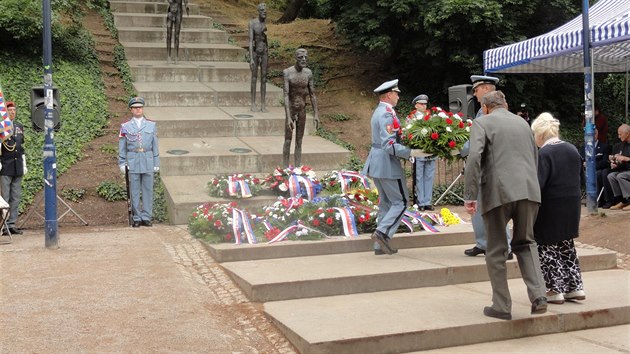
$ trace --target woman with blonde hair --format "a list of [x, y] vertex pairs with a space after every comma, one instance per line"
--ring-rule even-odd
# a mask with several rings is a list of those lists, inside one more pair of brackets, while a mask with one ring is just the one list
[[581, 190], [580, 185], [580, 177], [582, 166], [581, 157], [575, 146], [560, 139], [559, 134], [560, 122], [549, 113], [541, 113], [531, 125], [536, 144], [539, 148], [538, 175], [541, 192], [542, 201], [534, 227], [534, 236], [538, 246], [541, 268], [546, 283], [548, 303], [561, 304], [566, 300], [582, 300], [586, 298], [583, 286], [580, 267], [573, 240], [578, 237], [579, 231]]

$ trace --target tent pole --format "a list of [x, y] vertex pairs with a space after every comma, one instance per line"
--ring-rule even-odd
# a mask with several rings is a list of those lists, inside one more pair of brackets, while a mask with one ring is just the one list
[[628, 115], [628, 103], [629, 105], [628, 98], [628, 61], [626, 61], [626, 71], [625, 90], [625, 121], [626, 123], [630, 123], [630, 121]]

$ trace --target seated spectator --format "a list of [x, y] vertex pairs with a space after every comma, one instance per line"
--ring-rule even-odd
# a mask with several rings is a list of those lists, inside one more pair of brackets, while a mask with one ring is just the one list
[[[594, 133], [593, 153], [595, 158], [596, 172], [596, 189], [599, 197], [599, 194], [603, 187], [604, 189], [598, 201], [598, 207], [603, 208], [610, 208], [612, 205], [612, 190], [609, 183], [608, 184], [607, 175], [610, 170], [610, 165], [608, 157], [611, 153], [610, 147], [607, 143], [603, 143], [598, 140], [598, 131], [596, 127]], [[580, 152], [584, 167], [586, 167], [586, 157], [585, 146]]]
[[614, 210], [621, 210], [630, 211], [630, 125], [626, 124], [622, 124], [618, 129], [618, 136], [621, 141], [621, 144], [616, 144], [612, 151], [613, 155], [610, 156], [611, 170], [607, 177], [612, 189], [613, 195], [613, 206], [609, 209]]

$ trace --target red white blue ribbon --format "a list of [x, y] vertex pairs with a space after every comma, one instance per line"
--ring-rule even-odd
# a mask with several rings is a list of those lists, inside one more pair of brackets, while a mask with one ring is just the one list
[[349, 192], [352, 179], [356, 179], [360, 181], [364, 188], [368, 189], [370, 188], [368, 179], [363, 175], [357, 172], [351, 171], [338, 171], [338, 178], [340, 182], [342, 192], [344, 193]]
[[252, 197], [251, 190], [250, 190], [248, 182], [240, 178], [233, 176], [228, 176], [228, 191], [229, 195], [233, 197], [237, 196], [237, 195], [240, 190], [242, 198], [247, 198]]
[[358, 233], [355, 220], [354, 215], [349, 207], [335, 207], [334, 209], [340, 213], [340, 217], [342, 224], [345, 236], [350, 237], [357, 237]]
[[247, 239], [249, 244], [253, 244], [258, 243], [255, 236], [249, 219], [249, 215], [246, 211], [233, 208], [232, 211], [232, 226], [233, 232], [235, 239], [235, 244], [241, 244], [241, 240], [243, 233]]
[[429, 232], [434, 233], [441, 232], [435, 228], [431, 223], [427, 221], [424, 217], [427, 216], [431, 217], [430, 214], [420, 214], [416, 212], [406, 211], [405, 211], [404, 215], [412, 219], [417, 221], [421, 226], [423, 229]]
[[300, 226], [296, 224], [297, 225], [292, 225], [286, 228], [277, 235], [274, 238], [267, 242], [268, 244], [284, 240], [284, 239], [292, 233], [296, 231], [300, 228]]
[[312, 200], [316, 195], [315, 188], [313, 182], [309, 178], [292, 174], [289, 178], [288, 183], [289, 181], [289, 190], [291, 197], [297, 197], [304, 194], [302, 190], [301, 185], [303, 185], [308, 200]]

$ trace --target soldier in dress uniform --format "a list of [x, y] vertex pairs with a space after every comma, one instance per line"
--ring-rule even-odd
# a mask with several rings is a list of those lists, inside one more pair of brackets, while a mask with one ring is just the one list
[[[13, 123], [13, 135], [2, 142], [0, 161], [0, 177], [2, 198], [9, 204], [9, 217], [7, 221], [7, 225], [11, 234], [22, 234], [22, 231], [16, 227], [19, 211], [19, 206], [22, 194], [21, 184], [23, 177], [27, 172], [27, 168], [24, 149], [23, 147], [24, 137], [23, 125], [15, 121], [17, 110], [14, 102], [7, 102], [6, 106], [9, 118]], [[3, 233], [8, 232], [3, 229]]]
[[[413, 164], [414, 170], [415, 204], [416, 202], [419, 210], [433, 211], [432, 201], [434, 177], [436, 168], [437, 156], [427, 156], [425, 157], [416, 157]], [[409, 122], [413, 119], [418, 117], [421, 118], [427, 114], [428, 96], [424, 94], [420, 94], [412, 100], [412, 105], [416, 108], [407, 116], [407, 122]]]
[[159, 171], [160, 164], [156, 123], [146, 118], [143, 113], [144, 99], [140, 97], [132, 97], [128, 104], [133, 118], [122, 124], [119, 137], [119, 157], [118, 164], [121, 172], [125, 173], [125, 169], [128, 168], [129, 174], [130, 190], [133, 214], [133, 227], [146, 226], [152, 226], [153, 195], [154, 173]]
[[375, 241], [374, 246], [375, 255], [393, 254], [398, 251], [388, 243], [398, 228], [406, 208], [408, 196], [404, 172], [399, 159], [410, 159], [412, 149], [400, 144], [400, 122], [394, 109], [399, 99], [398, 79], [383, 83], [373, 91], [379, 95], [379, 103], [371, 119], [371, 149], [362, 173], [372, 178], [379, 194], [379, 210], [377, 220], [377, 228], [371, 237]]

